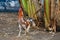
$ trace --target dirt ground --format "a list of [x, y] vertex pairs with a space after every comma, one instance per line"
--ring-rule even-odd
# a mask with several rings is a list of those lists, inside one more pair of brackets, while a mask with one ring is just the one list
[[0, 13], [0, 40], [60, 40], [60, 32], [58, 32], [54, 35], [50, 33], [45, 31], [35, 30], [30, 30], [29, 34], [25, 35], [22, 33], [20, 37], [17, 37], [19, 31], [17, 23], [17, 17], [18, 17], [17, 13]]

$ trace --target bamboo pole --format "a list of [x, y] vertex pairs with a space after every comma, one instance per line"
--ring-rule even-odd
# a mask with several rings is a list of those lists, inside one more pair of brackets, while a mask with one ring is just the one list
[[48, 30], [48, 28], [50, 24], [50, 12], [48, 11], [50, 11], [49, 7], [50, 3], [49, 0], [44, 0], [44, 11], [45, 9], [44, 18], [45, 22], [45, 26]]
[[51, 17], [52, 19], [55, 15], [55, 0], [51, 0]]
[[28, 15], [30, 18], [37, 19], [36, 15], [35, 11], [36, 13], [36, 9], [34, 4], [32, 0], [28, 0]]
[[60, 14], [60, 0], [58, 0], [58, 11]]
[[51, 26], [54, 32], [56, 32], [56, 16], [57, 18], [56, 14], [57, 15], [56, 11], [57, 13], [56, 8], [56, 1], [55, 0], [51, 0], [51, 22], [52, 26]]

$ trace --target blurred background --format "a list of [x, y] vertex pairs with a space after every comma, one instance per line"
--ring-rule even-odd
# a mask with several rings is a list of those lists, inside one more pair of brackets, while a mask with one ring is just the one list
[[0, 0], [0, 12], [17, 12], [20, 6], [19, 2], [17, 1], [19, 0]]

